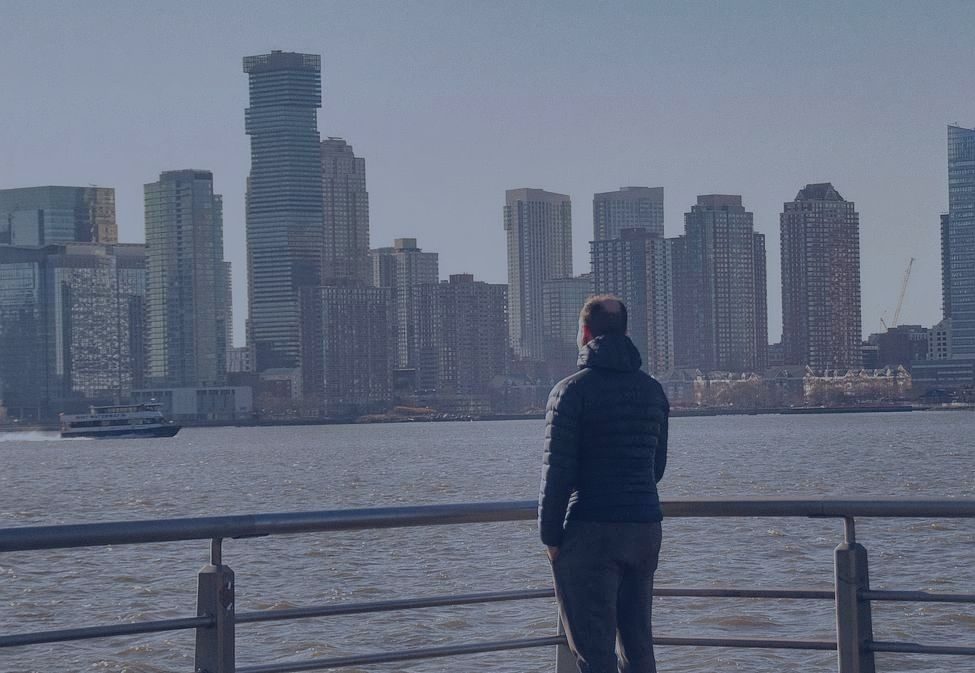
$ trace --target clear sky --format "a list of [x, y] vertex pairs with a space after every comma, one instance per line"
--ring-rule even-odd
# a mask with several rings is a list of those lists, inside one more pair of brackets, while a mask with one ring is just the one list
[[805, 183], [830, 181], [860, 212], [864, 334], [879, 330], [881, 315], [891, 321], [907, 259], [917, 257], [900, 322], [932, 324], [940, 318], [939, 214], [947, 208], [946, 123], [975, 126], [975, 2], [807, 2], [557, 2], [449, 1], [323, 2], [16, 2], [0, 0], [0, 187], [58, 184], [115, 186], [121, 241], [143, 241], [142, 185], [166, 169], [212, 169], [217, 191], [224, 194], [226, 257], [234, 263], [236, 339], [241, 341], [246, 310], [244, 194], [250, 147], [242, 125], [248, 89], [240, 58], [277, 49], [322, 54], [324, 86], [320, 133], [345, 138], [366, 158], [373, 247], [390, 244], [393, 237], [417, 237], [422, 248], [440, 252], [441, 275], [470, 271], [484, 281], [507, 282], [502, 209], [505, 188], [540, 187], [572, 196], [576, 272], [588, 270], [592, 194], [626, 185], [664, 186], [668, 236], [682, 232], [683, 214], [701, 193], [740, 193], [768, 242], [770, 337], [777, 342], [781, 331], [778, 213]]

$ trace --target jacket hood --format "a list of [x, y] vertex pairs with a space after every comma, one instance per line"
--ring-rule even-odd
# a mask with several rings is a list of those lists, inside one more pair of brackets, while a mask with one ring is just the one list
[[588, 342], [579, 353], [578, 364], [580, 368], [595, 368], [619, 371], [634, 371], [639, 370], [642, 364], [640, 353], [629, 337], [622, 335], [602, 335]]

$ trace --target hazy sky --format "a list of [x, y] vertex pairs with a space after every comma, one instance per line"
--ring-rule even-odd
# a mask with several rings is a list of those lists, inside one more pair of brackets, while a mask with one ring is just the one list
[[0, 2], [0, 187], [95, 184], [116, 187], [120, 240], [143, 241], [142, 185], [166, 169], [212, 169], [217, 191], [224, 194], [226, 257], [234, 262], [236, 339], [242, 340], [246, 301], [243, 193], [249, 166], [249, 143], [242, 124], [248, 89], [240, 58], [277, 49], [322, 54], [324, 90], [319, 126], [322, 136], [344, 136], [366, 160], [373, 246], [388, 245], [394, 237], [417, 237], [422, 248], [439, 252], [441, 275], [469, 271], [485, 281], [507, 282], [502, 207], [506, 188], [539, 187], [572, 196], [576, 273], [588, 270], [592, 194], [626, 185], [665, 186], [667, 235], [683, 230], [683, 214], [701, 193], [739, 193], [768, 239], [769, 325], [773, 342], [781, 335], [778, 213], [805, 183], [829, 181], [860, 211], [864, 334], [879, 330], [881, 315], [893, 316], [902, 275], [911, 255], [917, 258], [901, 321], [931, 324], [940, 318], [939, 214], [947, 207], [945, 124], [975, 125], [975, 2], [498, 2], [63, 2]]

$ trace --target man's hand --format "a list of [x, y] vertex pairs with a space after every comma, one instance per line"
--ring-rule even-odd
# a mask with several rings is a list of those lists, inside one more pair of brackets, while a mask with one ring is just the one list
[[546, 552], [550, 562], [554, 563], [559, 555], [560, 549], [558, 546], [546, 546]]

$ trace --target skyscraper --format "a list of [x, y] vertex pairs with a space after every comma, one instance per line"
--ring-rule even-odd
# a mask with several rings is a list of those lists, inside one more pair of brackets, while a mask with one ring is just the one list
[[222, 198], [213, 193], [213, 179], [211, 171], [195, 170], [164, 171], [156, 182], [144, 186], [148, 297], [147, 302], [148, 383], [154, 386], [189, 387], [220, 384], [225, 379], [229, 310], [226, 301], [228, 293], [228, 270], [223, 259]]
[[950, 217], [948, 213], [942, 213], [940, 217], [940, 231], [942, 274], [941, 273], [942, 289], [942, 315], [943, 319], [949, 319], [951, 315], [951, 258], [950, 239], [949, 235], [950, 229]]
[[45, 260], [46, 271], [45, 285], [47, 318], [48, 388], [52, 404], [60, 410], [72, 406], [80, 411], [88, 401], [122, 401], [140, 378], [139, 365], [143, 361], [144, 301], [146, 293], [145, 250], [143, 245], [123, 245], [67, 244], [52, 249]]
[[140, 382], [144, 358], [145, 253], [142, 245], [67, 243], [38, 247], [0, 246], [0, 401], [11, 415], [24, 418], [52, 417], [61, 411], [82, 410], [91, 402], [119, 403]]
[[952, 358], [975, 358], [975, 129], [968, 129], [955, 126], [948, 126], [948, 186], [949, 208], [946, 237], [943, 234], [943, 258], [948, 260], [947, 279], [947, 290], [945, 297], [946, 316], [951, 318], [951, 347]]
[[548, 374], [555, 379], [561, 379], [576, 369], [579, 350], [577, 342], [580, 311], [585, 302], [593, 293], [593, 279], [591, 273], [580, 276], [547, 280], [543, 284], [542, 314], [544, 329], [545, 360], [548, 366]]
[[10, 416], [35, 420], [48, 412], [48, 397], [46, 389], [48, 363], [46, 348], [46, 313], [44, 284], [45, 274], [45, 251], [41, 249], [0, 245], [0, 402]]
[[845, 200], [830, 183], [808, 184], [799, 191], [794, 201], [785, 203], [780, 219], [783, 319], [783, 343], [787, 364], [807, 365], [815, 369], [844, 369], [862, 367], [859, 219], [853, 202]]
[[390, 328], [390, 292], [388, 288], [366, 287], [347, 280], [343, 285], [303, 289], [302, 342], [304, 350], [302, 373], [305, 400], [317, 402], [319, 412], [328, 416], [345, 417], [387, 410], [392, 398], [393, 337]]
[[328, 284], [336, 280], [350, 279], [365, 284], [370, 284], [372, 269], [369, 257], [369, 210], [364, 158], [355, 156], [352, 146], [340, 138], [329, 137], [321, 143], [321, 152], [323, 187], [324, 239], [323, 283]]
[[767, 309], [764, 235], [754, 232], [752, 213], [745, 210], [740, 195], [703, 195], [685, 216], [685, 234], [673, 240], [675, 324], [675, 357], [677, 366], [714, 370], [739, 372], [764, 370], [767, 362]]
[[660, 187], [623, 187], [617, 191], [595, 194], [593, 201], [593, 241], [618, 239], [623, 229], [647, 229], [653, 236], [664, 237], [664, 189]]
[[621, 298], [627, 307], [629, 335], [641, 353], [644, 369], [654, 374], [662, 374], [674, 367], [674, 320], [672, 242], [645, 229], [623, 229], [619, 238], [591, 242], [591, 252], [594, 293], [599, 294], [613, 294]]
[[0, 245], [37, 246], [73, 242], [117, 243], [117, 229], [114, 188], [44, 186], [0, 190]]
[[505, 285], [475, 281], [472, 274], [451, 275], [448, 281], [418, 285], [413, 289], [417, 311], [417, 339], [419, 355], [418, 389], [442, 395], [487, 395], [491, 381], [496, 376], [504, 374], [507, 360], [507, 289]]
[[572, 239], [571, 204], [568, 196], [537, 189], [522, 188], [507, 191], [504, 212], [504, 227], [507, 234], [507, 241], [510, 343], [515, 355], [520, 358], [540, 361], [544, 358], [543, 285], [546, 280], [572, 277]]
[[251, 172], [248, 180], [247, 215], [249, 330], [255, 349], [257, 370], [300, 367], [300, 290], [304, 287], [316, 287], [322, 284], [323, 226], [323, 195], [321, 141], [317, 126], [317, 110], [321, 105], [321, 64], [319, 55], [273, 51], [267, 54], [243, 58], [243, 69], [249, 76], [250, 107], [246, 111], [246, 132], [251, 138]]
[[397, 368], [417, 368], [416, 313], [414, 307], [414, 288], [421, 284], [437, 283], [439, 279], [439, 253], [421, 251], [415, 238], [400, 238], [394, 240], [394, 246], [371, 250], [372, 272], [372, 285], [389, 289], [392, 308], [391, 327], [395, 337], [395, 348], [394, 363]]

